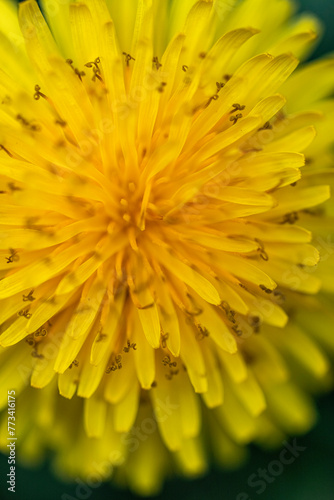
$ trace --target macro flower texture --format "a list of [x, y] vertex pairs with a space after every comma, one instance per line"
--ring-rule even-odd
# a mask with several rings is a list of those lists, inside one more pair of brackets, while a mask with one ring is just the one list
[[[51, 452], [53, 470], [64, 479], [96, 477], [128, 487], [142, 495], [157, 494], [166, 478], [175, 475], [193, 477], [205, 473], [212, 463], [230, 469], [241, 463], [251, 442], [266, 448], [282, 445], [284, 439], [307, 431], [315, 422], [314, 393], [332, 388], [331, 360], [334, 349], [332, 299], [334, 288], [333, 202], [329, 186], [333, 185], [334, 59], [330, 57], [303, 64], [316, 42], [322, 26], [311, 14], [294, 15], [295, 5], [288, 0], [79, 0], [28, 0], [18, 5], [0, 0], [0, 304], [1, 386], [15, 391], [17, 399], [18, 458], [25, 463], [37, 463]], [[1, 450], [7, 454], [7, 390], [1, 392]]]

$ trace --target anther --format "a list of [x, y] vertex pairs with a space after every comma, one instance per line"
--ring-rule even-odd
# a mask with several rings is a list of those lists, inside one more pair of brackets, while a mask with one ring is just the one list
[[207, 54], [204, 52], [200, 52], [199, 54], [199, 58], [204, 59], [205, 59], [205, 58]]
[[265, 293], [270, 294], [272, 293], [272, 290], [266, 287], [265, 285], [261, 284], [260, 283], [259, 288], [265, 292]]
[[230, 117], [230, 121], [233, 121], [233, 125], [237, 123], [238, 120], [244, 116], [240, 113], [237, 114]]
[[187, 72], [188, 68], [189, 69], [187, 65], [183, 65], [182, 68], [183, 71], [186, 72]]
[[125, 57], [125, 59], [127, 67], [129, 67], [130, 63], [131, 60], [135, 61], [135, 58], [134, 58], [129, 54], [125, 52], [123, 52], [123, 54]]

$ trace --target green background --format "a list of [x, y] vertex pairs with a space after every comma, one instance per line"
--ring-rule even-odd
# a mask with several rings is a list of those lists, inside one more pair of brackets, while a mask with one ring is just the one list
[[[279, 452], [265, 453], [255, 447], [251, 447], [249, 460], [242, 468], [232, 472], [224, 472], [214, 469], [205, 477], [191, 481], [178, 479], [167, 481], [163, 491], [156, 500], [172, 500], [184, 498], [188, 500], [312, 500], [334, 500], [334, 432], [333, 428], [334, 400], [333, 395], [322, 396], [317, 402], [319, 417], [316, 427], [306, 435], [297, 438], [297, 445], [307, 447], [291, 465], [286, 465], [283, 472], [260, 494], [256, 493], [257, 488], [250, 488], [247, 483], [249, 476], [261, 468], [267, 468], [269, 463], [278, 458]], [[31, 500], [61, 500], [63, 493], [76, 498], [75, 486], [58, 482], [51, 474], [47, 464], [38, 469], [16, 468], [16, 494], [8, 493], [5, 476], [8, 472], [7, 457], [0, 455], [0, 499]], [[326, 26], [326, 31], [313, 56], [314, 58], [334, 49], [334, 0], [299, 0], [300, 11], [310, 11], [316, 13]], [[89, 500], [130, 500], [139, 498], [126, 491], [118, 490], [106, 484], [90, 493]], [[18, 411], [17, 419], [24, 418]], [[250, 496], [242, 496], [243, 491]], [[7, 390], [4, 386], [1, 390]]]

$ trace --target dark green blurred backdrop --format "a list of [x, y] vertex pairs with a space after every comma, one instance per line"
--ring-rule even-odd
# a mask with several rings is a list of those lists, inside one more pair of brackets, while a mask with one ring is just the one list
[[[166, 483], [163, 493], [155, 498], [159, 500], [176, 500], [180, 499], [197, 500], [334, 500], [334, 429], [333, 425], [334, 407], [334, 399], [332, 395], [323, 396], [318, 400], [319, 418], [317, 426], [307, 435], [297, 438], [297, 445], [307, 447], [291, 465], [287, 465], [282, 473], [260, 494], [255, 493], [258, 488], [251, 488], [246, 484], [250, 475], [256, 473], [259, 468], [266, 468], [271, 461], [278, 458], [279, 451], [269, 454], [252, 447], [248, 464], [235, 472], [226, 473], [219, 470], [214, 470], [203, 478], [190, 481], [176, 479]], [[75, 498], [75, 486], [65, 485], [56, 481], [49, 471], [47, 465], [39, 469], [29, 470], [16, 467], [16, 493], [9, 493], [4, 479], [8, 471], [7, 457], [0, 455], [0, 499], [31, 500], [61, 500], [61, 496], [65, 493]], [[314, 11], [326, 26], [326, 31], [313, 57], [318, 57], [327, 52], [334, 50], [334, 0], [299, 0], [300, 11]], [[90, 500], [127, 500], [139, 498], [126, 491], [121, 491], [105, 485], [96, 490], [89, 496]], [[17, 419], [25, 417], [18, 414]]]

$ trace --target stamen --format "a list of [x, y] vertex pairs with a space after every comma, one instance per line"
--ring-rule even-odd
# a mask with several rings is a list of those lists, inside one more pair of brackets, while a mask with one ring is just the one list
[[258, 131], [271, 129], [273, 128], [271, 124], [267, 121], [262, 127], [258, 129]]
[[69, 366], [68, 368], [71, 369], [73, 366], [78, 367], [79, 363], [79, 361], [75, 359]]
[[29, 306], [28, 308], [24, 310], [24, 309], [19, 311], [17, 314], [19, 315], [17, 316], [25, 317], [26, 319], [30, 319], [32, 315], [33, 314], [29, 313]]
[[171, 356], [167, 355], [163, 358], [162, 362], [164, 366], [168, 366], [170, 368], [175, 367], [177, 366], [177, 362], [172, 362], [170, 357]]
[[164, 91], [164, 87], [168, 84], [165, 82], [161, 82], [160, 86], [157, 88], [158, 92], [162, 93]]
[[102, 327], [101, 327], [98, 332], [96, 339], [96, 342], [100, 342], [106, 339], [108, 335], [104, 333], [103, 334], [103, 330]]
[[167, 344], [166, 343], [169, 337], [169, 333], [164, 334], [162, 330], [161, 332], [161, 346], [163, 349], [167, 347]]
[[9, 248], [10, 256], [8, 257], [4, 257], [7, 259], [7, 263], [11, 263], [19, 261], [19, 256], [16, 250]]
[[217, 93], [215, 94], [214, 95], [210, 97], [208, 101], [204, 107], [205, 108], [206, 108], [210, 105], [213, 100], [218, 100], [219, 96]]
[[85, 76], [85, 72], [81, 71], [77, 68], [74, 69], [75, 74], [79, 77], [80, 81], [82, 81], [82, 77]]
[[285, 295], [280, 291], [278, 290], [274, 290], [273, 293], [274, 297], [278, 299], [278, 303], [284, 303], [286, 299]]
[[122, 367], [122, 362], [121, 364], [122, 358], [122, 357], [120, 354], [115, 357], [115, 361], [111, 363], [106, 370], [106, 372], [104, 373], [108, 374], [112, 371], [116, 371], [117, 369], [121, 369]]
[[30, 336], [27, 336], [25, 340], [28, 345], [34, 347], [36, 344], [36, 342], [34, 338], [33, 339], [33, 335], [28, 335]]
[[259, 333], [260, 331], [261, 320], [260, 319], [258, 316], [251, 316], [250, 319], [249, 323], [250, 325], [253, 329], [254, 333]]
[[32, 351], [31, 355], [36, 358], [43, 359], [44, 359], [44, 356], [43, 355], [38, 353], [36, 348]]
[[234, 103], [236, 104], [232, 104], [233, 109], [232, 110], [230, 113], [233, 113], [237, 111], [241, 111], [245, 109], [245, 105], [241, 105], [238, 103]]
[[198, 324], [196, 325], [199, 331], [197, 334], [196, 338], [200, 341], [204, 339], [209, 336], [209, 331], [204, 327], [200, 324]]
[[294, 224], [299, 218], [299, 216], [297, 212], [292, 212], [285, 215], [283, 221], [279, 224], [287, 224], [285, 223]]
[[195, 301], [191, 295], [187, 293], [187, 297], [189, 300], [193, 309], [192, 311], [188, 310], [189, 309], [184, 308], [185, 313], [189, 315], [190, 316], [197, 316], [203, 313], [203, 309], [197, 306], [197, 305], [195, 302]]
[[186, 65], [183, 65], [182, 68], [183, 71], [186, 72], [188, 72], [186, 71], [190, 68]]
[[45, 337], [47, 334], [48, 333], [46, 329], [41, 327], [39, 329], [35, 331], [33, 335], [35, 336], [33, 337]]
[[92, 78], [92, 81], [95, 81], [97, 79], [102, 82], [103, 82], [103, 80], [100, 73], [100, 69], [97, 67], [93, 67], [93, 72], [94, 74]]
[[170, 380], [174, 377], [173, 376], [178, 374], [179, 372], [179, 370], [170, 370], [169, 374], [166, 374], [165, 377], [169, 380]]
[[6, 152], [8, 156], [9, 156], [13, 158], [13, 156], [8, 150], [8, 149], [4, 147], [4, 146], [0, 144], [0, 150], [2, 150]]
[[41, 130], [41, 126], [37, 124], [33, 124], [31, 123], [22, 116], [23, 115], [18, 114], [16, 117], [17, 120], [24, 126], [28, 128], [33, 131], [39, 131]]
[[254, 240], [259, 246], [258, 250], [257, 250], [260, 254], [260, 256], [263, 260], [268, 261], [269, 259], [269, 257], [266, 251], [265, 251], [263, 242], [256, 238]]
[[55, 124], [57, 124], [61, 126], [62, 127], [63, 127], [67, 126], [67, 122], [65, 121], [60, 118], [55, 120]]
[[45, 99], [47, 99], [47, 96], [41, 92], [40, 91], [41, 87], [39, 85], [35, 85], [35, 91], [34, 98], [35, 100], [39, 100], [40, 98], [41, 97]]
[[123, 54], [125, 57], [125, 59], [127, 67], [129, 67], [130, 63], [131, 60], [135, 61], [135, 58], [134, 58], [129, 54], [125, 52], [123, 52]]
[[244, 116], [240, 113], [237, 114], [230, 117], [230, 121], [233, 121], [233, 125], [235, 125], [239, 119], [243, 117]]
[[99, 70], [99, 66], [97, 65], [100, 63], [100, 59], [99, 57], [94, 60], [94, 61], [86, 63], [84, 66], [90, 68], [94, 67]]
[[24, 190], [23, 189], [19, 187], [15, 186], [16, 185], [12, 182], [8, 182], [10, 183], [7, 183], [7, 185], [11, 192], [20, 191]]
[[82, 77], [86, 75], [85, 74], [84, 72], [79, 70], [78, 68], [74, 68], [73, 64], [73, 60], [71, 59], [66, 59], [66, 63], [70, 65], [70, 66], [76, 75], [79, 77], [80, 81], [82, 81]]
[[242, 330], [240, 330], [238, 325], [234, 325], [233, 327], [232, 325], [232, 329], [236, 334], [238, 336], [242, 336], [243, 333]]
[[161, 66], [162, 68], [162, 64], [159, 61], [158, 57], [153, 57], [152, 64], [152, 69], [154, 69], [154, 66], [158, 71]]
[[23, 301], [31, 301], [31, 302], [35, 300], [35, 297], [33, 297], [34, 290], [33, 289], [27, 294], [29, 295], [23, 295]]
[[133, 350], [137, 350], [137, 348], [136, 343], [130, 343], [129, 339], [128, 341], [127, 339], [127, 346], [125, 347], [123, 347], [123, 351], [127, 353], [129, 352], [132, 347]]

